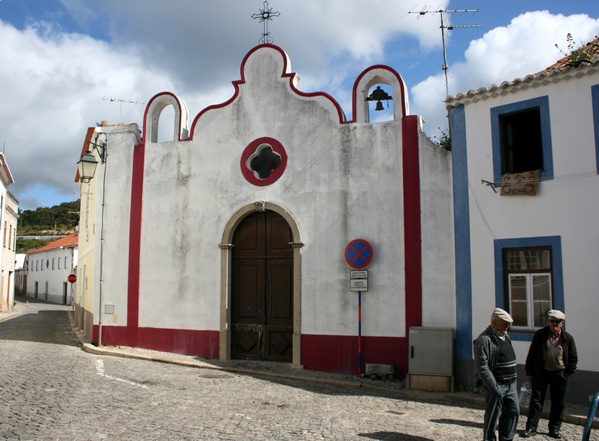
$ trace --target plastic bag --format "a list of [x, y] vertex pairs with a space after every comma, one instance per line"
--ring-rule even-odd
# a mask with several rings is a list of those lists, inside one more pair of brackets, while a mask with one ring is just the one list
[[528, 381], [524, 383], [523, 383], [520, 389], [519, 399], [519, 403], [521, 407], [528, 407], [530, 403], [531, 396], [532, 394], [531, 383], [532, 382]]

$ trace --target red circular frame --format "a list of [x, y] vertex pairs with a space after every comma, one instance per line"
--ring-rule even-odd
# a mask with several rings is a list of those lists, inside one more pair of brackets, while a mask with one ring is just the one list
[[[372, 263], [374, 259], [374, 250], [371, 244], [367, 241], [363, 239], [356, 239], [348, 243], [345, 250], [344, 255], [347, 264], [352, 268], [356, 270], [360, 270], [368, 268]], [[360, 252], [358, 254], [360, 258], [363, 262], [362, 264], [357, 264], [351, 259], [349, 255], [351, 250], [356, 251], [353, 247], [355, 244], [359, 244], [369, 251], [369, 258], [362, 256]]]
[[[287, 154], [282, 144], [274, 138], [266, 137], [261, 137], [251, 142], [245, 149], [241, 157], [240, 164], [242, 173], [246, 180], [252, 184], [258, 186], [266, 186], [274, 183], [280, 178], [286, 169], [287, 161]], [[258, 147], [263, 144], [269, 145], [281, 158], [281, 164], [277, 168], [273, 170], [268, 178], [264, 179], [260, 179], [254, 171], [249, 166], [248, 161], [251, 155], [255, 153]]]

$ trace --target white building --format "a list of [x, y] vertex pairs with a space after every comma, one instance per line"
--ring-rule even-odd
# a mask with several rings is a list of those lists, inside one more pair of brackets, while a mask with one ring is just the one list
[[27, 271], [27, 265], [26, 254], [16, 254], [15, 259], [15, 280], [14, 278], [15, 293], [22, 295], [24, 295], [26, 291]]
[[515, 320], [510, 332], [523, 378], [523, 366], [534, 331], [546, 325], [546, 311], [553, 308], [565, 311], [566, 328], [575, 338], [579, 355], [578, 372], [570, 383], [570, 400], [585, 403], [599, 388], [599, 341], [596, 337], [596, 321], [599, 308], [597, 263], [599, 259], [599, 191], [599, 60], [573, 66], [565, 59], [543, 72], [449, 98], [453, 161], [456, 261], [458, 383], [471, 388], [472, 374], [472, 342], [489, 323], [491, 311], [496, 306], [508, 310]]
[[[181, 98], [167, 92], [154, 96], [147, 105], [142, 136], [138, 138], [136, 126], [103, 126], [89, 129], [82, 153], [91, 149], [99, 163], [93, 179], [82, 183], [79, 280], [76, 310], [79, 324], [96, 343], [126, 345], [225, 359], [233, 358], [275, 360], [315, 370], [356, 373], [367, 363], [393, 364], [399, 377], [407, 374], [409, 329], [413, 326], [455, 327], [454, 264], [453, 260], [450, 153], [434, 145], [423, 132], [420, 117], [409, 113], [407, 90], [399, 73], [387, 66], [370, 66], [357, 77], [353, 91], [352, 119], [347, 119], [337, 102], [328, 93], [305, 93], [298, 88], [299, 77], [291, 71], [288, 55], [278, 46], [262, 45], [252, 49], [241, 63], [241, 78], [234, 82], [235, 93], [228, 101], [202, 110], [189, 125], [187, 109]], [[371, 122], [378, 86], [389, 95], [389, 121]], [[368, 268], [367, 290], [350, 292], [350, 262], [358, 270]], [[374, 250], [374, 258], [365, 241], [354, 251], [347, 246], [357, 238], [368, 242]], [[163, 109], [169, 108], [175, 122], [160, 119]], [[172, 135], [165, 138], [164, 127], [174, 127]]]
[[76, 233], [61, 238], [42, 247], [28, 252], [26, 258], [27, 278], [24, 284], [27, 296], [59, 304], [70, 305], [76, 288], [68, 279], [70, 274], [74, 274], [77, 265], [78, 253], [78, 236]]
[[12, 310], [14, 298], [14, 278], [15, 256], [18, 212], [18, 201], [10, 192], [8, 188], [14, 181], [4, 154], [0, 152], [0, 228], [3, 239], [1, 258], [0, 299], [0, 311], [8, 311]]

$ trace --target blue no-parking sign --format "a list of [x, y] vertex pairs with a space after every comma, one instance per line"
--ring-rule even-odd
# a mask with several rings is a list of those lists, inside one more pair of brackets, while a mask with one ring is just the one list
[[355, 239], [346, 246], [345, 253], [345, 259], [347, 264], [354, 269], [359, 270], [367, 268], [372, 263], [374, 256], [374, 252], [373, 248], [369, 242], [363, 239]]

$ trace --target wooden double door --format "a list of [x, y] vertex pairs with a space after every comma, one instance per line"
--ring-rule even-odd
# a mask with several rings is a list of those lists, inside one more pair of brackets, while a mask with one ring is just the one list
[[262, 360], [286, 362], [292, 362], [293, 320], [293, 265], [292, 232], [286, 220], [276, 212], [269, 211], [250, 213], [238, 226], [233, 238], [232, 265], [231, 320], [231, 356], [235, 359]]

